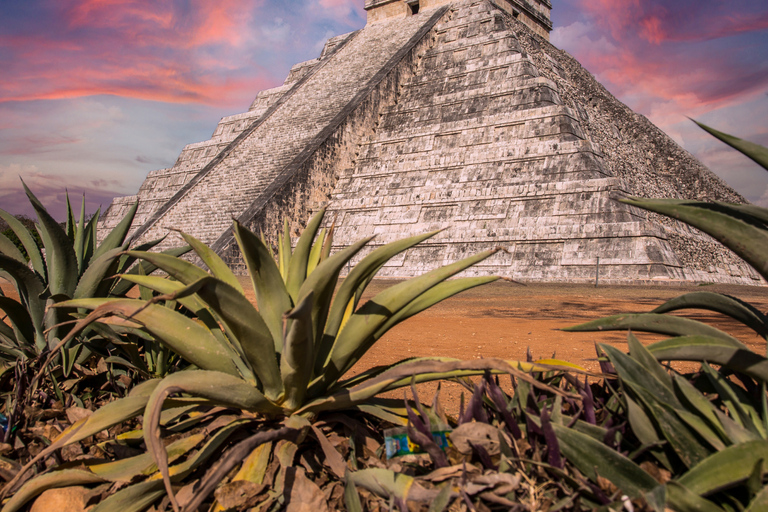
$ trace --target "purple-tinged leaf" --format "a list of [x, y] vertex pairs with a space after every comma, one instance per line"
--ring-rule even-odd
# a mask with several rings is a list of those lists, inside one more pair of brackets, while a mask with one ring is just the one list
[[616, 375], [616, 371], [612, 363], [608, 361], [607, 357], [598, 346], [595, 342], [595, 348], [597, 355], [600, 367], [601, 373], [609, 375]]
[[483, 409], [483, 397], [485, 393], [486, 382], [483, 379], [479, 385], [475, 385], [473, 394], [468, 403], [467, 408], [459, 422], [461, 424], [470, 422], [474, 419], [477, 421], [488, 424], [489, 420], [487, 415]]
[[522, 434], [516, 421], [509, 410], [507, 402], [502, 391], [496, 382], [489, 380], [487, 388], [489, 396], [495, 405], [506, 426], [506, 430], [512, 435], [514, 439], [518, 440], [522, 438]]
[[538, 435], [543, 435], [541, 428], [532, 421], [529, 416], [526, 416], [526, 424], [529, 435], [529, 442], [533, 443], [532, 442], [533, 437], [529, 434], [532, 433]]
[[420, 418], [414, 411], [406, 398], [405, 405], [410, 423], [407, 427], [408, 436], [425, 451], [429, 454], [437, 468], [447, 467], [449, 464], [446, 455], [433, 439], [431, 428], [428, 417], [419, 403], [415, 388], [413, 388], [414, 397], [421, 416]]
[[559, 443], [550, 420], [550, 414], [545, 406], [542, 410], [540, 418], [541, 420], [541, 427], [547, 446], [547, 451], [548, 463], [552, 466], [560, 469], [564, 469], [564, 462], [560, 452]]
[[[426, 429], [425, 435], [431, 435], [432, 428], [429, 417], [425, 410], [424, 410], [415, 387], [415, 376], [411, 383], [411, 388], [414, 399], [415, 404]], [[409, 409], [408, 405], [406, 400], [406, 408]]]
[[487, 469], [498, 471], [498, 467], [494, 464], [488, 451], [481, 445], [475, 444], [470, 441], [469, 444], [474, 452], [477, 456], [483, 466]]
[[527, 347], [526, 352], [526, 358], [527, 362], [531, 363], [535, 360], [534, 359], [531, 352], [530, 347]]
[[409, 421], [419, 432], [426, 436], [431, 436], [431, 430], [427, 424], [416, 414], [410, 405], [406, 397], [405, 401], [405, 405]]
[[585, 384], [583, 389], [581, 392], [583, 398], [582, 402], [584, 407], [584, 417], [586, 422], [593, 425], [596, 425], [595, 405], [594, 396], [592, 392], [591, 387], [588, 382], [586, 375], [585, 377]]

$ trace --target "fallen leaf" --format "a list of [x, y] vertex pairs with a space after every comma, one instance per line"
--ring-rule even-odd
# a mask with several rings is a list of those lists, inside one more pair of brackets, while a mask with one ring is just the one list
[[94, 412], [80, 407], [74, 406], [66, 409], [66, 415], [70, 423], [73, 424], [82, 419], [91, 416]]
[[50, 489], [45, 491], [36, 499], [29, 512], [85, 512], [87, 504], [90, 499], [93, 495], [94, 491], [85, 487], [78, 486]]
[[477, 446], [482, 446], [492, 456], [500, 454], [499, 432], [497, 428], [484, 423], [474, 422], [462, 424], [450, 433], [449, 437], [454, 447], [461, 453], [466, 455], [472, 453], [472, 449], [471, 444]]
[[239, 510], [244, 507], [250, 506], [255, 498], [265, 490], [265, 485], [259, 485], [249, 481], [237, 480], [226, 484], [218, 488], [214, 494], [218, 503], [225, 509], [232, 509]]
[[286, 512], [328, 512], [328, 509], [325, 496], [320, 487], [307, 477], [303, 468], [293, 468], [287, 468], [285, 482]]

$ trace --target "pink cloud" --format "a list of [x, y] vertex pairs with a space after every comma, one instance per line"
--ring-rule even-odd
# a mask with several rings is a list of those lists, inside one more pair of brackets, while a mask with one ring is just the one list
[[0, 46], [13, 53], [5, 69], [5, 78], [0, 85], [0, 102], [74, 98], [88, 95], [107, 94], [158, 101], [240, 105], [251, 100], [256, 90], [275, 85], [275, 79], [261, 69], [261, 78], [253, 78], [258, 67], [248, 68], [237, 77], [222, 72], [246, 67], [233, 49], [243, 45], [251, 39], [253, 16], [264, 0], [219, 0], [215, 2], [195, 0], [183, 11], [170, 2], [150, 3], [133, 0], [74, 0], [64, 3], [60, 14], [63, 22], [54, 29], [39, 34], [0, 35]]

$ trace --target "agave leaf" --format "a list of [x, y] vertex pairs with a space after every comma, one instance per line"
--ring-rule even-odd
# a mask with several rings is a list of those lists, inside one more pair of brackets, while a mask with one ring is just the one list
[[[124, 275], [149, 275], [157, 269], [157, 266], [148, 261], [142, 261], [135, 265], [136, 258], [125, 253], [120, 259], [120, 263], [117, 273]], [[133, 287], [132, 283], [120, 280], [113, 288], [111, 292], [111, 296], [123, 296]], [[185, 254], [192, 249], [188, 246], [164, 250], [162, 254], [175, 257], [179, 257]], [[145, 252], [156, 245], [164, 239], [159, 239], [151, 241], [136, 248], [135, 252]]]
[[[194, 471], [211, 458], [212, 455], [216, 454], [219, 447], [232, 436], [232, 434], [243, 426], [252, 422], [252, 420], [246, 418], [233, 421], [217, 431], [200, 450], [182, 462], [169, 468], [169, 475], [172, 482], [178, 482], [182, 481]], [[161, 475], [156, 473], [149, 480], [159, 480]]]
[[75, 228], [75, 237], [73, 241], [69, 237], [67, 237], [70, 241], [74, 250], [77, 261], [78, 275], [81, 275], [84, 269], [86, 262], [84, 259], [86, 241], [85, 224], [85, 197], [83, 194], [79, 220]]
[[768, 360], [746, 348], [736, 347], [731, 343], [719, 338], [715, 338], [704, 336], [683, 336], [662, 341], [648, 346], [648, 350], [659, 360], [701, 361], [707, 361], [712, 364], [717, 364], [742, 373], [762, 382], [768, 382]]
[[654, 418], [662, 433], [684, 463], [690, 467], [707, 456], [709, 452], [692, 434], [691, 430], [679, 418], [676, 412], [683, 409], [673, 390], [660, 381], [641, 364], [612, 346], [608, 345], [600, 345], [601, 349], [605, 351], [613, 364], [624, 386], [629, 387], [646, 405], [648, 413]]
[[312, 368], [314, 361], [314, 350], [312, 317], [314, 294], [310, 291], [285, 318], [291, 321], [287, 330], [280, 365], [280, 372], [285, 393], [282, 407], [290, 411], [296, 410], [303, 404], [312, 374]]
[[165, 494], [162, 482], [156, 481], [145, 481], [127, 487], [120, 490], [109, 496], [96, 505], [89, 509], [89, 512], [111, 512], [115, 511], [126, 512], [142, 512], [153, 503]]
[[0, 254], [3, 254], [10, 258], [14, 259], [22, 264], [26, 264], [26, 259], [22, 253], [11, 240], [1, 233], [0, 234]]
[[41, 276], [47, 276], [45, 265], [41, 251], [32, 235], [22, 223], [12, 215], [0, 208], [0, 216], [9, 226], [17, 237], [21, 242], [26, 252], [30, 259], [34, 272]]
[[100, 484], [106, 481], [91, 472], [73, 469], [67, 469], [53, 472], [37, 477], [23, 485], [5, 505], [2, 510], [5, 512], [15, 512], [21, 509], [26, 503], [49, 489], [81, 485]]
[[350, 477], [350, 473], [348, 469], [345, 476], [345, 487], [344, 498], [346, 509], [350, 512], [364, 512], [356, 486], [354, 482]]
[[[88, 465], [90, 471], [106, 480], [114, 482], [129, 482], [138, 476], [143, 475], [149, 476], [157, 471], [157, 466], [150, 453], [144, 453], [140, 455], [111, 462]], [[175, 441], [166, 447], [167, 459], [172, 462], [187, 454], [204, 441], [206, 436], [201, 432]]]
[[[169, 295], [176, 294], [185, 288], [185, 284], [163, 277], [156, 276], [128, 275], [121, 275], [121, 279], [159, 293], [163, 295]], [[203, 315], [207, 306], [197, 295], [191, 295], [186, 297], [177, 297], [176, 300], [199, 317]]]
[[733, 443], [738, 441], [730, 438], [723, 427], [718, 416], [717, 411], [708, 398], [700, 392], [686, 379], [674, 373], [673, 377], [676, 394], [680, 398], [682, 403], [687, 403], [690, 409], [695, 410], [700, 417], [704, 418], [709, 426], [717, 432], [721, 439], [729, 441]]
[[[173, 255], [165, 253], [156, 253], [140, 251], [128, 251], [127, 254], [132, 257], [146, 261], [166, 272], [175, 279], [187, 285], [210, 275], [208, 273], [196, 266]], [[149, 272], [144, 273], [149, 274]]]
[[[85, 240], [85, 246], [83, 258], [86, 265], [89, 265], [92, 260], [97, 248], [97, 228], [99, 219], [100, 209], [97, 210], [86, 225], [85, 228], [86, 235]], [[127, 249], [127, 244], [123, 246]]]
[[[506, 361], [493, 358], [464, 361], [448, 358], [421, 358], [397, 363], [387, 370], [369, 379], [363, 380], [352, 387], [345, 388], [325, 396], [321, 396], [303, 406], [296, 414], [318, 413], [324, 411], [345, 409], [356, 406], [371, 399], [379, 393], [423, 382], [467, 376], [481, 375], [488, 371], [513, 374], [520, 380], [525, 381], [538, 388], [545, 389], [549, 392], [571, 396], [558, 388], [553, 388], [534, 379], [525, 372], [546, 370], [550, 368], [514, 361]], [[578, 399], [578, 394], [572, 396]]]
[[74, 292], [73, 299], [106, 295], [111, 283], [103, 281], [107, 278], [112, 276], [117, 270], [119, 263], [119, 257], [122, 252], [122, 248], [117, 248], [103, 254], [99, 257], [93, 260], [82, 275]]
[[282, 237], [282, 242], [279, 248], [283, 250], [279, 254], [282, 259], [281, 268], [281, 272], [283, 272], [285, 278], [287, 281], [287, 275], [290, 265], [290, 261], [292, 258], [292, 254], [293, 250], [291, 241], [290, 230], [290, 224], [288, 218], [285, 218], [284, 221]]
[[758, 221], [764, 224], [768, 224], [768, 209], [750, 204], [735, 204], [718, 202], [717, 204], [723, 206], [727, 206], [729, 209], [739, 213], [748, 222]]
[[697, 433], [701, 438], [709, 444], [712, 449], [716, 451], [724, 449], [726, 445], [718, 434], [719, 433], [699, 416], [685, 409], [675, 409], [675, 412], [680, 419], [691, 429]]
[[738, 211], [726, 205], [705, 203], [683, 200], [652, 200], [632, 198], [621, 200], [622, 202], [672, 217], [705, 232], [736, 253], [760, 273], [764, 278], [768, 278], [768, 259], [764, 257], [768, 252], [768, 231], [762, 228], [744, 221]]
[[699, 512], [725, 512], [724, 510], [708, 500], [691, 491], [676, 481], [669, 481], [666, 486], [666, 500], [668, 507], [672, 510]]
[[[54, 440], [57, 442], [66, 438], [67, 442], [58, 448], [79, 441], [122, 422], [140, 415], [144, 410], [149, 398], [147, 395], [138, 394], [126, 397], [107, 404], [96, 410], [92, 415], [77, 422], [64, 431]], [[147, 381], [156, 387], [160, 380]], [[68, 434], [73, 434], [67, 439]]]
[[20, 297], [21, 302], [26, 308], [28, 312], [35, 330], [35, 345], [41, 350], [46, 347], [46, 342], [42, 327], [44, 325], [45, 311], [45, 299], [41, 297], [44, 292], [44, 287], [37, 274], [29, 269], [24, 264], [2, 254], [0, 254], [0, 267], [5, 273], [5, 277], [10, 278], [14, 283]]
[[171, 485], [167, 456], [160, 435], [160, 417], [164, 402], [172, 394], [180, 392], [203, 398], [217, 405], [242, 409], [269, 414], [275, 414], [281, 411], [255, 388], [241, 379], [221, 372], [198, 370], [192, 370], [172, 374], [162, 380], [152, 393], [146, 406], [143, 425], [145, 443], [160, 471], [167, 492], [175, 509], [178, 509]]
[[107, 235], [95, 251], [93, 255], [94, 260], [107, 252], [122, 246], [129, 231], [138, 208], [138, 200], [130, 208], [127, 213], [114, 229]]
[[649, 393], [660, 401], [673, 407], [678, 407], [680, 403], [672, 390], [671, 379], [668, 386], [666, 380], [662, 381], [653, 373], [649, 373], [647, 368], [631, 357], [611, 345], [605, 345], [601, 344], [600, 348], [605, 351], [619, 376], [622, 382], [629, 384], [634, 387], [641, 387], [647, 389]]
[[674, 336], [701, 335], [721, 339], [739, 348], [746, 349], [745, 345], [738, 340], [719, 330], [701, 322], [685, 318], [668, 315], [654, 314], [620, 314], [585, 323], [577, 326], [565, 328], [564, 331], [575, 332], [585, 332], [619, 330], [628, 330], [657, 333]]
[[[420, 295], [406, 306], [402, 308], [385, 322], [374, 334], [359, 347], [359, 352], [350, 359], [349, 367], [355, 364], [370, 348], [377, 341], [390, 329], [399, 323], [436, 304], [461, 292], [477, 286], [499, 280], [494, 276], [487, 276], [483, 277], [460, 278], [437, 284]], [[567, 365], [571, 364], [558, 360], [554, 365]], [[573, 365], [574, 369], [583, 370], [583, 368]]]
[[6, 314], [12, 325], [13, 330], [15, 334], [16, 344], [21, 347], [27, 347], [31, 348], [35, 347], [35, 328], [31, 318], [27, 309], [15, 300], [5, 297], [0, 297], [0, 310]]
[[212, 334], [210, 330], [195, 321], [158, 304], [149, 304], [137, 299], [79, 299], [56, 304], [56, 307], [68, 307], [94, 309], [93, 315], [102, 315], [109, 314], [129, 319], [142, 325], [154, 338], [163, 343], [189, 362], [203, 369], [221, 372], [236, 376], [240, 375], [233, 360], [238, 356], [233, 349], [225, 345]]
[[700, 127], [718, 139], [732, 147], [757, 163], [763, 168], [768, 170], [768, 149], [762, 146], [733, 136], [719, 131], [701, 123], [693, 121]]
[[762, 336], [768, 336], [768, 318], [755, 307], [735, 297], [709, 292], [696, 292], [686, 294], [671, 300], [653, 310], [652, 313], [660, 314], [683, 309], [704, 309], [717, 312], [728, 316], [746, 325]]
[[[457, 278], [450, 281], [439, 283], [418, 296], [406, 306], [402, 308], [394, 315], [388, 319], [385, 323], [374, 335], [372, 341], [378, 340], [390, 329], [401, 322], [425, 310], [442, 301], [472, 288], [497, 281], [499, 276], [482, 276], [480, 277]], [[570, 364], [563, 361], [559, 361], [554, 364]]]
[[321, 261], [322, 251], [324, 244], [326, 236], [326, 229], [324, 228], [320, 230], [320, 231], [315, 242], [312, 246], [308, 259], [307, 264], [307, 275], [310, 275]]
[[360, 347], [370, 343], [370, 339], [386, 321], [420, 295], [437, 284], [496, 253], [498, 249], [486, 251], [393, 286], [379, 293], [354, 313], [336, 339], [319, 384], [320, 388], [325, 388], [339, 378], [362, 355]]
[[758, 512], [768, 510], [768, 486], [762, 488], [752, 500], [747, 507], [744, 512]]
[[[343, 316], [347, 306], [361, 288], [363, 284], [367, 284], [369, 279], [387, 262], [395, 256], [437, 234], [439, 230], [393, 242], [374, 250], [366, 256], [352, 269], [339, 288], [329, 316], [325, 333], [331, 339], [335, 338], [338, 333], [342, 323]], [[358, 305], [353, 304], [353, 309]]]
[[445, 484], [440, 490], [440, 491], [433, 501], [431, 502], [429, 507], [428, 512], [442, 512], [447, 509], [455, 495], [452, 488], [451, 484]]
[[[309, 222], [298, 239], [297, 244], [293, 253], [287, 266], [287, 273], [285, 281], [287, 291], [296, 304], [300, 298], [299, 293], [303, 283], [307, 277], [308, 262], [313, 241], [316, 235], [325, 213], [325, 209], [321, 209]], [[290, 246], [290, 234], [287, 228], [283, 235]]]
[[354, 472], [350, 472], [347, 476], [349, 482], [351, 482], [356, 486], [361, 487], [383, 498], [393, 498], [404, 501], [416, 498], [423, 498], [427, 496], [433, 497], [439, 494], [435, 491], [428, 491], [420, 486], [413, 477], [386, 469], [380, 468], [370, 468]]
[[631, 331], [628, 333], [628, 345], [630, 356], [654, 376], [656, 380], [671, 390], [672, 388], [672, 378], [645, 346], [641, 344]]
[[762, 427], [762, 422], [755, 408], [749, 402], [749, 398], [743, 390], [735, 386], [725, 377], [720, 373], [715, 371], [706, 362], [702, 364], [702, 370], [712, 385], [717, 391], [726, 408], [735, 421], [761, 438], [766, 438], [766, 433]]
[[282, 352], [282, 315], [292, 308], [293, 304], [287, 291], [279, 269], [274, 260], [268, 247], [253, 233], [245, 228], [236, 221], [233, 228], [240, 249], [247, 266], [255, 294], [258, 309], [272, 336], [275, 348], [278, 353]]
[[[331, 302], [338, 279], [339, 274], [344, 265], [372, 239], [368, 238], [358, 241], [335, 254], [321, 263], [315, 270], [303, 283], [298, 293], [299, 301], [310, 293], [314, 294], [314, 302], [311, 317], [316, 331], [313, 337], [319, 340], [323, 333]], [[298, 254], [294, 254], [295, 259]]]
[[629, 459], [625, 457], [615, 450], [589, 436], [558, 424], [552, 424], [560, 445], [561, 451], [566, 458], [592, 481], [597, 483], [598, 476], [607, 479], [632, 498], [638, 498], [653, 490], [659, 485], [654, 478]]
[[197, 254], [215, 277], [220, 280], [226, 283], [243, 295], [245, 294], [237, 278], [233, 273], [225, 262], [209, 247], [196, 238], [188, 234], [181, 232], [181, 235]]
[[[649, 417], [641, 406], [626, 393], [624, 397], [627, 407], [627, 417], [633, 432], [644, 446], [655, 446], [662, 442], [663, 437], [658, 431], [653, 422]], [[652, 448], [651, 453], [668, 469], [672, 470], [672, 465], [668, 456], [663, 450], [656, 448]], [[604, 438], [604, 434], [596, 438], [602, 442]], [[576, 429], [580, 430], [577, 423]]]
[[272, 451], [273, 442], [267, 442], [256, 447], [245, 460], [237, 474], [233, 477], [233, 481], [240, 481], [242, 480], [252, 482], [258, 485], [263, 483], [266, 473], [267, 468]]
[[42, 204], [22, 181], [26, 193], [40, 221], [38, 228], [46, 249], [46, 258], [48, 273], [48, 286], [52, 295], [65, 295], [72, 298], [79, 276], [77, 258], [71, 242], [64, 230], [47, 211]]
[[750, 476], [755, 465], [760, 459], [768, 460], [768, 441], [759, 440], [739, 444], [728, 447], [724, 450], [712, 454], [680, 477], [677, 482], [687, 488], [695, 494], [705, 496], [720, 490], [728, 488], [746, 481]]
[[65, 230], [69, 239], [74, 242], [77, 226], [77, 224], [74, 218], [74, 214], [72, 209], [70, 199], [68, 193], [65, 193], [66, 203], [66, 214], [67, 216]]
[[226, 325], [242, 348], [245, 357], [251, 365], [263, 386], [265, 395], [272, 400], [276, 400], [283, 390], [279, 369], [274, 354], [274, 345], [268, 328], [255, 308], [241, 293], [224, 282], [212, 277], [208, 276], [190, 285], [188, 289], [194, 289], [197, 294], [216, 314]]

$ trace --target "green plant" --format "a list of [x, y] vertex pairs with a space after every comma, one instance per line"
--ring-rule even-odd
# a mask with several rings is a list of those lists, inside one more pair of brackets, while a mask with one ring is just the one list
[[[16, 373], [12, 391], [6, 395], [6, 413], [12, 428], [19, 425], [24, 407], [40, 388], [39, 377], [52, 386], [60, 402], [68, 391], [76, 403], [82, 406], [82, 402], [75, 394], [81, 378], [68, 378], [75, 368], [99, 358], [108, 363], [107, 378], [114, 381], [124, 370], [111, 368], [115, 363], [144, 368], [153, 355], [151, 339], [143, 341], [148, 345], [142, 358], [136, 345], [138, 338], [127, 340], [124, 328], [97, 326], [69, 337], [72, 328], [71, 315], [79, 313], [77, 309], [51, 307], [58, 303], [72, 299], [124, 296], [135, 284], [117, 276], [121, 273], [147, 274], [157, 268], [146, 262], [134, 265], [137, 258], [124, 254], [130, 243], [126, 238], [137, 207], [133, 205], [123, 220], [99, 244], [97, 237], [98, 212], [86, 223], [84, 198], [78, 222], [67, 199], [67, 224], [60, 226], [25, 184], [25, 191], [39, 219], [34, 233], [8, 212], [0, 210], [0, 216], [23, 246], [23, 252], [6, 236], [0, 234], [0, 274], [14, 285], [18, 298], [0, 295], [0, 312], [4, 313], [0, 326], [0, 359], [9, 373]], [[157, 244], [159, 240], [143, 245], [146, 251]], [[13, 429], [8, 428], [5, 438], [6, 443]], [[178, 255], [189, 249], [182, 249], [171, 252]]]
[[[500, 360], [460, 361], [448, 358], [424, 358], [405, 360], [390, 367], [378, 367], [348, 378], [344, 376], [368, 349], [393, 326], [432, 305], [463, 290], [496, 280], [495, 276], [446, 280], [497, 252], [493, 249], [393, 286], [360, 305], [363, 293], [379, 269], [393, 256], [436, 234], [431, 233], [387, 244], [370, 252], [357, 263], [335, 290], [340, 272], [371, 239], [364, 239], [330, 256], [331, 233], [322, 232], [313, 244], [324, 215], [322, 211], [311, 220], [292, 251], [287, 230], [279, 242], [278, 264], [263, 240], [237, 223], [233, 227], [255, 294], [256, 308], [247, 300], [238, 279], [213, 251], [189, 235], [183, 235], [211, 274], [178, 257], [132, 250], [126, 254], [155, 265], [170, 275], [168, 279], [152, 276], [130, 275], [122, 278], [162, 294], [149, 301], [137, 299], [77, 299], [56, 306], [93, 310], [75, 329], [117, 318], [143, 330], [193, 364], [194, 368], [142, 384], [127, 397], [104, 407], [63, 433], [37, 460], [66, 445], [144, 413], [143, 439], [149, 454], [118, 463], [138, 470], [138, 459], [156, 463], [160, 473], [148, 481], [124, 489], [112, 499], [124, 504], [142, 486], [157, 486], [160, 478], [175, 509], [179, 509], [171, 487], [195, 470], [223, 443], [228, 443], [246, 426], [257, 432], [230, 449], [215, 470], [202, 480], [198, 490], [185, 509], [193, 510], [207, 496], [225, 475], [264, 442], [300, 438], [312, 431], [331, 461], [336, 459], [312, 424], [322, 414], [339, 410], [360, 411], [390, 420], [397, 416], [384, 403], [373, 400], [377, 394], [419, 382], [478, 374], [490, 369], [527, 376], [514, 365]], [[180, 431], [200, 423], [200, 415], [217, 426], [209, 428], [210, 444], [190, 456], [193, 444], [181, 452], [190, 458], [173, 466], [174, 456], [162, 446], [159, 427]], [[15, 510], [58, 477], [58, 485], [72, 485], [104, 472], [103, 466], [91, 465], [87, 473], [65, 470], [36, 478], [18, 491], [5, 510]], [[193, 318], [157, 303], [176, 300]], [[182, 398], [168, 399], [181, 392]]]
[[[643, 497], [657, 511], [667, 506], [675, 510], [764, 510], [768, 504], [768, 493], [764, 486], [768, 456], [768, 360], [734, 337], [706, 324], [666, 313], [689, 309], [704, 309], [720, 313], [746, 325], [764, 338], [768, 335], [768, 318], [755, 307], [733, 297], [709, 292], [694, 292], [671, 300], [647, 314], [613, 316], [571, 328], [575, 331], [622, 330], [653, 332], [673, 337], [645, 347], [629, 332], [629, 356], [610, 346], [601, 346], [614, 368], [620, 387], [619, 398], [629, 425], [641, 444], [633, 449], [653, 455], [653, 463], [669, 472], [669, 481], [661, 484], [628, 457], [577, 432], [561, 429], [557, 431], [564, 453], [593, 481], [602, 475], [633, 498]], [[623, 202], [680, 220], [709, 234], [747, 261], [764, 278], [768, 279], [768, 209], [747, 205], [677, 200], [655, 200], [627, 198]], [[748, 156], [768, 170], [768, 150], [701, 125], [706, 130]], [[683, 375], [662, 366], [658, 361], [693, 361], [701, 363], [701, 370], [693, 375]]]

